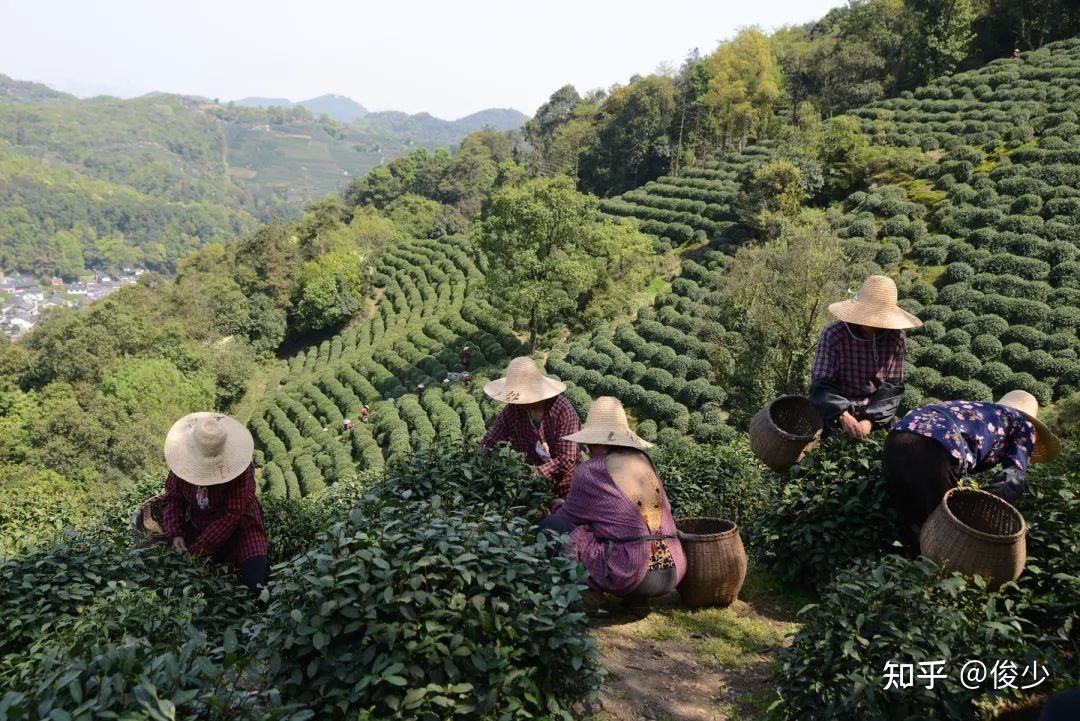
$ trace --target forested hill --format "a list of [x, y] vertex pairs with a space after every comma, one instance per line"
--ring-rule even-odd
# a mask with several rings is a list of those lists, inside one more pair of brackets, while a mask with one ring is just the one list
[[341, 123], [302, 107], [245, 108], [198, 98], [157, 93], [129, 100], [101, 97], [82, 100], [35, 83], [0, 77], [0, 268], [73, 278], [89, 267], [108, 268], [139, 264], [171, 273], [176, 261], [193, 249], [238, 236], [275, 217], [293, 218], [308, 201], [339, 190], [352, 179], [392, 158], [417, 149], [455, 146], [470, 132], [488, 124], [502, 131], [522, 124], [524, 117], [514, 111], [488, 110], [451, 122], [425, 114], [371, 113], [353, 123]]

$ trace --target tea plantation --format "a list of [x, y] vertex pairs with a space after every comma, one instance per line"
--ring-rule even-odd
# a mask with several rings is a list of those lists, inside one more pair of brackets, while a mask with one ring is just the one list
[[[0, 719], [483, 719], [570, 719], [587, 717], [604, 675], [582, 602], [583, 571], [534, 529], [551, 492], [512, 452], [476, 453], [475, 444], [498, 409], [481, 388], [528, 348], [484, 294], [485, 260], [467, 235], [393, 242], [374, 258], [369, 308], [341, 332], [277, 362], [249, 418], [271, 543], [272, 581], [255, 600], [217, 568], [183, 561], [170, 551], [132, 547], [126, 522], [132, 505], [161, 488], [153, 477], [110, 502], [100, 518], [51, 537], [26, 553], [0, 558]], [[726, 298], [725, 281], [740, 249], [763, 238], [749, 213], [748, 184], [758, 169], [793, 156], [782, 142], [769, 140], [600, 202], [603, 213], [637, 220], [672, 264], [634, 311], [582, 334], [566, 333], [539, 360], [568, 386], [568, 396], [584, 419], [593, 396], [622, 398], [640, 435], [658, 442], [655, 459], [677, 516], [718, 515], [738, 521], [755, 570], [816, 597], [798, 616], [799, 629], [753, 692], [767, 696], [761, 715], [774, 721], [855, 719], [972, 721], [1026, 696], [1017, 689], [965, 689], [954, 680], [904, 694], [882, 689], [885, 663], [944, 660], [953, 673], [969, 659], [1042, 665], [1051, 675], [1036, 694], [1080, 685], [1080, 463], [1073, 424], [1061, 460], [1034, 470], [1020, 508], [1030, 526], [1028, 567], [1018, 581], [991, 592], [982, 580], [947, 573], [904, 549], [882, 484], [880, 435], [860, 444], [830, 437], [786, 476], [767, 471], [750, 453], [733, 386], [756, 371], [735, 355], [745, 329]], [[876, 166], [833, 198], [826, 180], [803, 189], [810, 210], [837, 237], [850, 267], [897, 277], [903, 305], [927, 322], [909, 336], [907, 407], [933, 399], [988, 400], [1017, 387], [1065, 408], [1080, 386], [1080, 39], [945, 77], [902, 97], [870, 104], [851, 112], [876, 158], [911, 160]], [[461, 379], [460, 349], [468, 345], [471, 383]]]

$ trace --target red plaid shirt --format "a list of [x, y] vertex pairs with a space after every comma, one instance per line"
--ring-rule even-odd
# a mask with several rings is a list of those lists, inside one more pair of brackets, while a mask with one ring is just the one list
[[558, 497], [564, 497], [569, 490], [571, 477], [581, 457], [577, 442], [562, 440], [562, 436], [580, 431], [580, 420], [575, 409], [565, 396], [559, 394], [546, 411], [538, 429], [534, 426], [528, 410], [521, 405], [509, 404], [499, 414], [481, 441], [482, 446], [492, 448], [507, 441], [515, 450], [524, 454], [528, 463], [537, 467], [538, 472], [546, 478]]
[[822, 330], [812, 368], [812, 381], [823, 380], [835, 386], [842, 395], [850, 400], [855, 407], [865, 406], [871, 396], [883, 382], [904, 383], [905, 333], [901, 330], [878, 330], [873, 338], [863, 339], [843, 321], [835, 321]]
[[208, 555], [218, 560], [237, 565], [250, 558], [267, 554], [268, 540], [262, 513], [256, 497], [256, 484], [253, 465], [249, 465], [241, 475], [226, 483], [209, 486], [199, 486], [189, 483], [170, 471], [166, 480], [166, 492], [163, 507], [163, 526], [169, 537], [183, 536], [190, 552], [194, 555]]

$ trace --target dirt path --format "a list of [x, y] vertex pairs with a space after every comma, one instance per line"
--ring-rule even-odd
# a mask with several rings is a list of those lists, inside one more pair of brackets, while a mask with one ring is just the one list
[[616, 605], [594, 615], [595, 634], [608, 675], [601, 694], [602, 709], [595, 716], [595, 721], [732, 721], [758, 718], [772, 701], [766, 677], [775, 650], [786, 643], [786, 636], [798, 627], [793, 621], [796, 612], [808, 599], [785, 593], [769, 576], [753, 575], [748, 578], [740, 599], [727, 609], [688, 610], [680, 605], [677, 593], [653, 604], [650, 609], [626, 609]]

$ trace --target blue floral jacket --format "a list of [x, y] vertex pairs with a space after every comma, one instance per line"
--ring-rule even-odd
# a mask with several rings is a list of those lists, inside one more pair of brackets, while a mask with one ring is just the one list
[[994, 403], [961, 401], [949, 401], [930, 405], [910, 411], [894, 426], [894, 430], [906, 431], [932, 438], [943, 446], [958, 463], [960, 471], [964, 474], [986, 470], [1000, 463], [1007, 468], [1014, 467], [1026, 471], [1036, 440], [1035, 427], [1024, 415], [1009, 407]]

